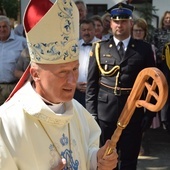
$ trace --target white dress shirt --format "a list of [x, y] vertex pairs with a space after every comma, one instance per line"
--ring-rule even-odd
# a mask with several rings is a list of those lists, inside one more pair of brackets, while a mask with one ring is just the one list
[[[129, 43], [131, 37], [129, 36], [127, 39], [123, 40], [122, 39], [124, 50], [125, 52], [127, 49], [127, 47]], [[115, 44], [119, 49], [118, 44], [120, 41], [121, 40], [119, 40], [114, 37], [113, 37]]]
[[14, 76], [14, 74], [13, 73], [17, 62], [20, 56], [23, 49], [27, 47], [27, 43], [25, 38], [20, 36], [16, 35], [12, 29], [9, 38], [5, 41], [0, 41], [0, 83], [11, 83], [19, 80], [18, 79], [18, 78]]
[[[92, 46], [83, 46], [83, 43], [85, 43], [83, 39], [80, 39], [79, 42], [79, 65], [80, 63], [79, 68], [79, 73], [78, 82], [87, 82], [88, 66], [89, 64], [90, 52], [92, 48]], [[95, 37], [94, 37], [92, 41], [88, 43], [92, 43], [101, 40], [99, 39]]]

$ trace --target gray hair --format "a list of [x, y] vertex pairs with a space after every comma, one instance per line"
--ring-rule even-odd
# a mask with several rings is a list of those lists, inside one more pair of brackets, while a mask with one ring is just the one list
[[9, 18], [7, 17], [8, 16], [0, 15], [0, 22], [6, 22], [9, 27], [10, 27], [11, 24]]
[[82, 4], [85, 8], [86, 10], [87, 8], [86, 3], [82, 0], [76, 0], [75, 2], [76, 6], [78, 4]]

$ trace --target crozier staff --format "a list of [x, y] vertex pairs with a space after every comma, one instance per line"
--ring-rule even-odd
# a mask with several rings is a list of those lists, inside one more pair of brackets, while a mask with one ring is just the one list
[[29, 49], [31, 61], [30, 70], [31, 77], [13, 96], [13, 97], [0, 107], [0, 144], [1, 162], [0, 167], [4, 170], [28, 170], [32, 169], [37, 170], [61, 170], [65, 169], [84, 170], [111, 170], [117, 165], [117, 156], [116, 152], [103, 158], [104, 153], [109, 142], [109, 140], [103, 148], [99, 149], [98, 145], [100, 129], [91, 115], [77, 102], [73, 98], [74, 93], [78, 76], [78, 68], [79, 64], [78, 57], [78, 38], [79, 34], [78, 15], [78, 10], [74, 3], [70, 0], [58, 0], [53, 4], [47, 0], [32, 0], [27, 7], [24, 18], [24, 23]]

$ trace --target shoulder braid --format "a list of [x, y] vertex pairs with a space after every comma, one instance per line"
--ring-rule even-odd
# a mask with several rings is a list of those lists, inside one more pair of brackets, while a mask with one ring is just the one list
[[166, 43], [163, 49], [162, 59], [165, 59], [166, 61], [166, 63], [169, 69], [170, 69], [170, 42]]
[[101, 73], [106, 76], [111, 76], [115, 74], [116, 72], [120, 70], [120, 66], [117, 65], [112, 68], [111, 70], [107, 71], [105, 71], [102, 67], [100, 63], [99, 50], [100, 52], [99, 48], [100, 50], [100, 46], [99, 42], [97, 42], [95, 48], [95, 54], [98, 67]]

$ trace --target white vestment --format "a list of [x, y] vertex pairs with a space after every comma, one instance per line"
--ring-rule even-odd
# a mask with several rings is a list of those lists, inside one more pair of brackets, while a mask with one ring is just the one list
[[[92, 116], [74, 99], [67, 103], [65, 103], [65, 112], [62, 114], [57, 114], [51, 110], [49, 106], [46, 105], [38, 94], [33, 89], [30, 82], [27, 82], [11, 99], [0, 107], [0, 169], [5, 170], [49, 170], [58, 163], [60, 156], [64, 157], [70, 164], [72, 169], [77, 170], [85, 170], [96, 169], [96, 154], [98, 150], [99, 143], [100, 129]], [[70, 136], [69, 133], [69, 125], [70, 127]], [[56, 152], [55, 146], [58, 150]]]

